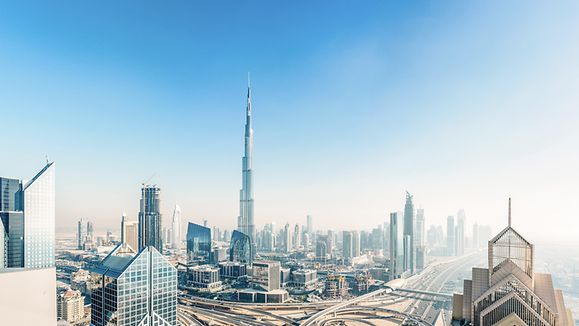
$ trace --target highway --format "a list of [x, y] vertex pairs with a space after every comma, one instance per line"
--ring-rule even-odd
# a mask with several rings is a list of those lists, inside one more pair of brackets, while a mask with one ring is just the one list
[[[431, 265], [421, 273], [409, 278], [405, 285], [406, 288], [431, 292], [446, 293], [450, 296], [456, 290], [455, 286], [460, 284], [452, 283], [458, 280], [461, 274], [470, 271], [471, 268], [484, 259], [483, 253], [477, 252], [454, 259]], [[435, 324], [439, 314], [442, 309], [449, 309], [453, 303], [450, 301], [446, 304], [442, 304], [438, 301], [426, 300], [426, 296], [420, 294], [412, 299], [406, 311], [408, 313], [418, 317], [432, 324]]]
[[439, 313], [450, 306], [452, 293], [458, 284], [458, 279], [484, 258], [482, 253], [478, 252], [452, 259], [446, 259], [429, 265], [424, 271], [405, 280], [395, 280], [372, 292], [347, 300], [338, 300], [307, 303], [288, 303], [272, 304], [233, 302], [216, 300], [186, 295], [179, 296], [178, 319], [180, 325], [299, 325], [310, 326], [317, 325], [350, 324], [354, 320], [361, 324], [377, 325], [410, 323], [415, 325], [432, 326], [436, 324]]

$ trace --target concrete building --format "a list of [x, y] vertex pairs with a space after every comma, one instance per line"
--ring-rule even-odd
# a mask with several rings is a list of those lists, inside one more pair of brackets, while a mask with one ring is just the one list
[[292, 286], [299, 287], [308, 287], [315, 284], [316, 283], [318, 279], [316, 270], [308, 269], [299, 269], [301, 270], [296, 270], [292, 272]]
[[275, 261], [257, 261], [252, 264], [251, 279], [251, 283], [253, 288], [264, 291], [270, 291], [275, 290], [280, 288], [280, 263]]
[[144, 247], [137, 253], [128, 246], [120, 244], [91, 272], [98, 285], [92, 292], [91, 326], [108, 326], [121, 325], [126, 326], [149, 325], [177, 325], [177, 271], [155, 247], [151, 246]]
[[565, 307], [561, 290], [554, 289], [551, 274], [538, 273], [534, 271], [534, 246], [515, 230], [511, 225], [511, 207], [509, 198], [509, 212], [508, 226], [488, 242], [488, 268], [472, 268], [472, 280], [464, 280], [463, 287], [463, 294], [454, 294], [452, 319], [463, 322], [470, 323], [474, 326], [508, 325], [559, 326], [574, 326], [571, 311]]
[[83, 319], [85, 315], [84, 310], [84, 296], [82, 296], [80, 291], [71, 290], [63, 291], [57, 295], [57, 318], [60, 320], [64, 320], [71, 324], [79, 321]]
[[56, 270], [53, 268], [34, 269], [14, 268], [0, 269], [0, 325], [56, 325], [57, 318], [56, 299]]
[[219, 274], [222, 279], [236, 279], [247, 275], [247, 268], [246, 264], [238, 262], [232, 262], [226, 261], [228, 262], [221, 262], [218, 264], [219, 270]]
[[188, 269], [189, 278], [188, 285], [197, 288], [204, 289], [210, 292], [214, 292], [220, 290], [222, 287], [222, 283], [220, 280], [220, 268], [210, 265], [198, 265]]
[[121, 218], [121, 242], [127, 244], [136, 251], [139, 247], [138, 240], [138, 221], [131, 221], [127, 220], [126, 214], [123, 214]]

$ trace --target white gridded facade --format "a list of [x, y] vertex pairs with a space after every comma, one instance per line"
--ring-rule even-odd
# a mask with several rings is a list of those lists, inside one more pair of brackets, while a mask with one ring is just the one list
[[55, 246], [55, 182], [54, 163], [50, 163], [25, 186], [24, 191], [24, 234], [25, 238], [24, 245], [24, 268], [46, 268], [54, 266]]
[[151, 247], [142, 250], [131, 262], [117, 278], [99, 275], [99, 280], [104, 286], [93, 291], [92, 298], [92, 310], [91, 325], [100, 326], [108, 325], [121, 326], [177, 326], [176, 316], [177, 302], [177, 271], [159, 252]]

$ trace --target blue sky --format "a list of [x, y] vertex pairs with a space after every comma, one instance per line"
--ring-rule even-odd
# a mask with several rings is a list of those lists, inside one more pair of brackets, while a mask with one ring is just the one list
[[402, 210], [405, 189], [415, 194], [416, 204], [426, 210], [427, 223], [439, 223], [463, 207], [470, 223], [475, 220], [500, 228], [505, 222], [507, 196], [512, 195], [521, 230], [539, 239], [545, 216], [550, 216], [557, 234], [570, 235], [569, 226], [579, 227], [578, 144], [579, 4], [575, 2], [484, 1], [406, 2], [299, 1], [287, 2], [266, 1], [156, 2], [152, 1], [100, 2], [60, 1], [56, 3], [5, 2], [0, 11], [0, 108], [4, 138], [0, 175], [27, 178], [40, 168], [46, 155], [57, 162], [58, 184], [57, 227], [71, 226], [79, 217], [94, 219], [97, 226], [115, 228], [123, 211], [136, 218], [140, 183], [149, 177], [163, 189], [163, 209], [168, 223], [174, 203], [181, 205], [186, 220], [208, 219], [212, 224], [230, 228], [237, 222], [247, 71], [251, 72], [254, 98], [256, 223], [261, 226], [268, 221], [305, 223], [305, 215], [311, 213], [320, 227], [369, 228], [385, 221], [390, 211]]

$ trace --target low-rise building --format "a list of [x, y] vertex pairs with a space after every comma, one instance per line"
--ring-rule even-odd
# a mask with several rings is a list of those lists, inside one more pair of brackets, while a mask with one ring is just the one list
[[280, 263], [275, 261], [257, 261], [252, 264], [251, 281], [252, 287], [259, 290], [265, 291], [269, 291], [276, 290], [280, 288]]
[[288, 282], [289, 284], [291, 276], [291, 272], [290, 268], [280, 268], [280, 286], [285, 287]]
[[243, 263], [237, 262], [231, 262], [222, 262], [218, 264], [219, 268], [219, 274], [222, 279], [236, 279], [243, 276], [247, 276], [247, 265]]
[[57, 296], [57, 318], [63, 320], [67, 321], [69, 323], [74, 323], [79, 321], [84, 318], [84, 296], [82, 296], [80, 291], [70, 290], [66, 290], [61, 292]]
[[318, 279], [317, 276], [317, 272], [316, 270], [308, 269], [301, 269], [292, 272], [292, 285], [296, 287], [307, 287], [312, 285], [316, 283]]
[[219, 267], [217, 267], [210, 265], [198, 265], [190, 268], [188, 272], [189, 276], [189, 285], [193, 287], [206, 290], [212, 292], [220, 290], [222, 287], [222, 283], [219, 276], [220, 271]]

